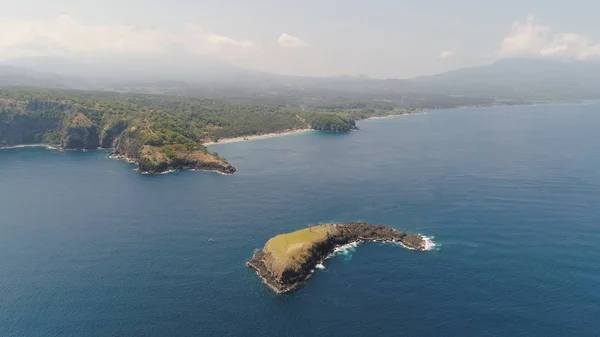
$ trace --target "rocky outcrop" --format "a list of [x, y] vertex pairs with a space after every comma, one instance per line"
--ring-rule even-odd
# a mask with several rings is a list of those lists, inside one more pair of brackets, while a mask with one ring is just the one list
[[97, 127], [93, 122], [82, 113], [78, 113], [68, 124], [65, 128], [64, 133], [64, 138], [63, 147], [66, 149], [95, 149], [100, 146]]
[[115, 118], [117, 119], [112, 120], [105, 125], [100, 134], [100, 146], [103, 148], [114, 148], [119, 137], [119, 136], [128, 126], [129, 121], [125, 119], [119, 118]]
[[115, 142], [115, 150], [112, 156], [118, 158], [134, 162], [138, 164], [138, 170], [143, 173], [154, 174], [160, 174], [168, 171], [193, 169], [198, 170], [214, 171], [226, 174], [232, 174], [237, 170], [225, 160], [214, 153], [209, 152], [204, 146], [196, 144], [163, 144], [159, 146], [145, 144], [143, 131], [134, 126], [123, 131]]
[[353, 242], [393, 242], [400, 243], [407, 248], [414, 250], [422, 251], [426, 249], [426, 240], [420, 234], [408, 234], [402, 231], [387, 226], [352, 222], [318, 226], [287, 234], [277, 236], [268, 241], [264, 248], [255, 252], [251, 260], [247, 262], [247, 266], [254, 269], [265, 284], [277, 293], [283, 293], [288, 292], [296, 288], [309, 278], [317, 265], [331, 255], [335, 248]]

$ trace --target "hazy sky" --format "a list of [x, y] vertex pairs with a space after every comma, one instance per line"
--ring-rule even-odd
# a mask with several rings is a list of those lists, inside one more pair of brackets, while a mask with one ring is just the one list
[[288, 74], [315, 75], [365, 74], [376, 77], [409, 77], [440, 72], [460, 67], [488, 63], [500, 58], [527, 57], [578, 59], [600, 59], [600, 0], [479, 0], [363, 0], [297, 0], [94, 0], [0, 0], [0, 59], [34, 56], [64, 56], [80, 58], [103, 56], [157, 55], [214, 57], [241, 67]]

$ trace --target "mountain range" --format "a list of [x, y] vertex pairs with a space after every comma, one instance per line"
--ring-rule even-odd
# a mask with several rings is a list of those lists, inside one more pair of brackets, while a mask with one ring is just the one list
[[211, 59], [176, 59], [149, 57], [78, 61], [61, 58], [29, 58], [0, 62], [0, 85], [13, 85], [54, 88], [178, 95], [191, 97], [245, 100], [282, 105], [301, 106], [305, 104], [360, 101], [367, 100], [393, 101], [406, 105], [427, 107], [436, 106], [455, 106], [467, 98], [469, 104], [488, 104], [496, 102], [509, 102], [518, 103], [524, 100], [558, 101], [567, 100], [592, 99], [600, 98], [600, 62], [590, 61], [556, 61], [532, 59], [516, 59], [502, 60], [488, 65], [460, 69], [436, 75], [405, 79], [375, 79], [364, 76], [309, 77], [280, 75], [238, 68], [226, 63]]

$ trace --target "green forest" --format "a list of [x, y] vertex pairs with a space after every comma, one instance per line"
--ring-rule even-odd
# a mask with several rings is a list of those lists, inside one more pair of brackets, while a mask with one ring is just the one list
[[225, 160], [209, 152], [202, 144], [210, 141], [214, 142], [224, 138], [254, 135], [300, 129], [311, 129], [330, 132], [346, 132], [357, 128], [355, 120], [375, 116], [411, 113], [419, 109], [399, 108], [378, 102], [345, 104], [318, 107], [314, 110], [250, 103], [232, 102], [210, 99], [197, 99], [163, 95], [125, 94], [120, 93], [31, 88], [25, 87], [0, 87], [0, 146], [41, 143], [55, 145], [67, 149], [81, 149], [114, 148], [116, 153], [139, 162], [140, 167], [152, 172], [175, 168], [193, 167], [232, 170]]

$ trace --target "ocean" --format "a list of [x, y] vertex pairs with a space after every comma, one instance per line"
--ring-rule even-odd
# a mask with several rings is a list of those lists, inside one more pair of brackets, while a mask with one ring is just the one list
[[[156, 176], [136, 174], [133, 165], [107, 158], [108, 152], [61, 152], [36, 148], [0, 150], [0, 336], [538, 336], [592, 336], [600, 334], [600, 153], [600, 103], [433, 110], [424, 114], [360, 121], [361, 131], [345, 134], [312, 133], [212, 146], [239, 170], [234, 176], [188, 171]], [[410, 251], [396, 245], [367, 243], [347, 249], [327, 261], [301, 289], [277, 296], [244, 263], [272, 236], [312, 224], [363, 220], [430, 236], [437, 245], [429, 252]]]

